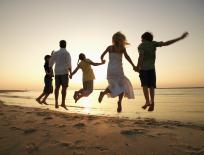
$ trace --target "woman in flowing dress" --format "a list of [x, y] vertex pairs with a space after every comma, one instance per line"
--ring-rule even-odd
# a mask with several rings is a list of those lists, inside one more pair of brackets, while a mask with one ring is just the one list
[[125, 35], [120, 32], [118, 32], [114, 34], [112, 38], [112, 45], [108, 46], [106, 50], [102, 53], [101, 58], [102, 61], [104, 61], [104, 57], [108, 52], [109, 54], [109, 60], [107, 72], [108, 87], [103, 91], [101, 91], [99, 96], [98, 100], [101, 104], [101, 102], [103, 98], [106, 94], [110, 96], [111, 97], [117, 97], [117, 95], [119, 99], [118, 102], [117, 112], [121, 112], [122, 111], [122, 107], [121, 103], [122, 103], [123, 96], [127, 97], [129, 99], [134, 99], [134, 94], [132, 85], [130, 81], [124, 74], [122, 63], [122, 56], [124, 55], [127, 60], [132, 66], [134, 68], [135, 66], [132, 61], [128, 54], [127, 54], [125, 46], [129, 44], [130, 43], [127, 43]]

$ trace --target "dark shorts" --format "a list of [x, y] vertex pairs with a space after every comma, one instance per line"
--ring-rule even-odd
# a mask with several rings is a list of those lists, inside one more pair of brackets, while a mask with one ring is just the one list
[[52, 78], [49, 78], [45, 77], [44, 80], [44, 84], [45, 84], [43, 92], [46, 94], [54, 93], [53, 92], [53, 87], [52, 82]]
[[68, 81], [69, 83], [68, 74], [64, 74], [66, 75], [55, 75], [55, 86], [58, 87], [63, 86], [64, 87], [68, 87]]
[[93, 80], [88, 80], [90, 81], [83, 81], [83, 89], [91, 92], [93, 91]]
[[146, 87], [150, 88], [151, 87], [156, 88], [156, 74], [155, 69], [150, 69], [152, 70], [140, 70], [139, 77], [140, 77], [141, 85], [142, 87]]

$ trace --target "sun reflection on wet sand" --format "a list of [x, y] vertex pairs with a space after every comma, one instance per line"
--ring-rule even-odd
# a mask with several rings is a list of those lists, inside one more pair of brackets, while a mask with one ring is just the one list
[[92, 107], [92, 103], [93, 103], [90, 97], [83, 97], [85, 98], [81, 98], [79, 102], [84, 108], [83, 111], [83, 113], [89, 114], [91, 111]]

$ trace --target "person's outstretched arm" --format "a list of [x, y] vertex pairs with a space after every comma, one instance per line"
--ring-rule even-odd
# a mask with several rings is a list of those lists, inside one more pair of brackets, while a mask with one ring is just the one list
[[72, 73], [70, 71], [70, 78], [72, 78], [72, 77], [79, 69], [79, 64]]
[[102, 62], [98, 63], [90, 61], [90, 64], [94, 66], [97, 66], [105, 64], [105, 60], [102, 60]]
[[124, 55], [127, 60], [132, 66], [134, 69], [135, 67], [135, 66], [131, 59], [127, 53], [126, 48], [124, 51]]
[[109, 47], [102, 53], [101, 58], [102, 63], [104, 59], [104, 57], [108, 52], [110, 47]]
[[159, 46], [167, 46], [172, 44], [183, 39], [187, 37], [189, 33], [187, 32], [185, 32], [179, 37], [165, 42], [161, 42], [160, 41]]

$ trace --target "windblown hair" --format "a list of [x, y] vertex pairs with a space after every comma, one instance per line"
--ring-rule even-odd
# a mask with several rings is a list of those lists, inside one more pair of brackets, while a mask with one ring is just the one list
[[120, 47], [122, 46], [123, 47], [127, 46], [125, 45], [129, 45], [129, 44], [126, 39], [126, 36], [120, 32], [116, 32], [113, 36], [112, 39], [113, 45]]

